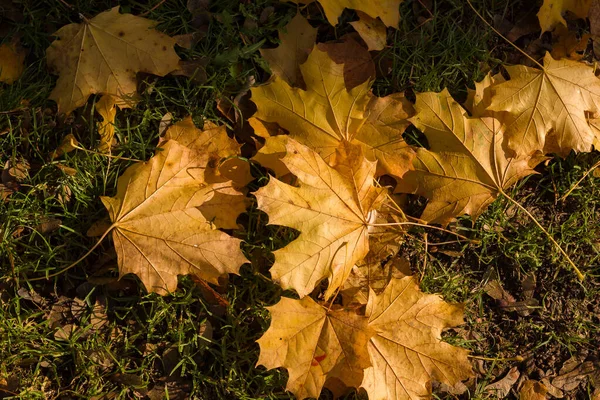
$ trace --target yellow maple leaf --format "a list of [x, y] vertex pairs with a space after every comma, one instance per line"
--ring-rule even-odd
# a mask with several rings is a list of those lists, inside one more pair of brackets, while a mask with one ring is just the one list
[[494, 117], [469, 117], [464, 109], [445, 90], [440, 93], [418, 93], [415, 107], [418, 114], [410, 120], [426, 135], [431, 149], [419, 148], [413, 163], [416, 170], [407, 172], [396, 188], [397, 192], [414, 193], [427, 197], [429, 200], [421, 218], [432, 223], [448, 224], [455, 216], [468, 214], [475, 218], [496, 198], [506, 189], [525, 176], [535, 173], [533, 167], [544, 159], [539, 157], [508, 158], [503, 148], [505, 126], [502, 121]]
[[387, 173], [400, 178], [411, 166], [410, 161], [414, 153], [402, 138], [402, 134], [408, 125], [407, 119], [412, 113], [412, 106], [400, 93], [381, 98], [373, 96], [369, 91], [370, 82], [363, 83], [350, 90], [345, 89], [343, 64], [337, 64], [330, 59], [327, 53], [315, 48], [311, 53], [306, 63], [300, 66], [308, 90], [293, 88], [277, 76], [270, 83], [252, 89], [252, 100], [257, 106], [256, 118], [269, 123], [275, 122], [288, 131], [293, 139], [312, 148], [328, 161], [342, 142], [350, 142], [361, 146], [368, 160], [379, 160], [378, 174]]
[[568, 26], [562, 15], [562, 13], [569, 11], [571, 12], [580, 18], [587, 18], [590, 6], [592, 1], [590, 0], [545, 0], [537, 15], [542, 29], [542, 33], [552, 30], [558, 23]]
[[114, 95], [124, 104], [130, 104], [136, 92], [136, 73], [141, 72], [164, 76], [178, 67], [179, 58], [173, 49], [176, 40], [151, 28], [158, 23], [144, 18], [118, 12], [117, 6], [79, 24], [75, 23], [63, 27], [54, 34], [60, 39], [55, 40], [47, 50], [47, 63], [51, 70], [60, 76], [49, 98], [57, 102], [59, 111], [68, 114], [85, 103], [90, 95], [96, 93]]
[[[327, 379], [332, 378], [341, 379], [351, 385], [358, 386], [362, 377], [362, 371], [370, 365], [367, 349], [367, 342], [373, 333], [367, 326], [367, 318], [352, 311], [341, 309], [327, 310], [309, 297], [298, 300], [283, 297], [276, 305], [267, 308], [272, 317], [270, 327], [258, 341], [260, 348], [260, 355], [257, 365], [263, 365], [269, 369], [284, 367], [289, 371], [289, 377], [286, 389], [295, 394], [297, 398], [318, 397]], [[348, 377], [358, 375], [358, 380], [348, 381]]]
[[[387, 26], [393, 27], [397, 27], [400, 20], [399, 7], [403, 0], [379, 0], [375, 1], [353, 0], [318, 0], [322, 7], [328, 20], [331, 25], [337, 25], [339, 17], [346, 8], [361, 11], [373, 18], [379, 17]], [[291, 1], [300, 4], [309, 4], [316, 0], [281, 0], [284, 1]]]
[[96, 111], [104, 119], [97, 123], [97, 129], [100, 136], [100, 143], [97, 149], [102, 152], [109, 152], [114, 143], [114, 138], [115, 128], [114, 123], [117, 110], [116, 104], [117, 100], [114, 95], [103, 95], [96, 104]]
[[594, 114], [600, 111], [600, 81], [594, 74], [593, 68], [583, 63], [566, 59], [555, 61], [550, 54], [545, 54], [543, 70], [519, 65], [506, 67], [511, 79], [492, 86], [493, 97], [488, 109], [495, 112], [508, 114], [507, 123], [508, 148], [518, 155], [526, 155], [536, 151], [547, 153], [556, 153], [565, 157], [571, 150], [580, 151], [590, 151], [594, 135], [586, 120], [586, 113]]
[[304, 63], [314, 46], [316, 39], [317, 29], [312, 27], [304, 17], [298, 13], [284, 28], [285, 32], [279, 32], [279, 38], [281, 43], [276, 49], [260, 49], [261, 54], [268, 62], [272, 72], [280, 77], [292, 86], [304, 87], [304, 82], [300, 72], [299, 65]]
[[240, 249], [241, 241], [215, 229], [199, 208], [214, 196], [213, 185], [206, 183], [202, 176], [209, 160], [208, 154], [190, 149], [172, 140], [165, 143], [160, 151], [147, 162], [133, 165], [118, 179], [116, 197], [101, 197], [102, 201], [109, 213], [113, 239], [117, 253], [120, 277], [130, 272], [136, 274], [149, 292], [166, 294], [177, 289], [177, 275], [193, 274], [208, 282], [217, 283], [218, 278], [229, 273], [237, 273], [241, 264], [247, 261]]
[[463, 306], [447, 304], [438, 295], [423, 294], [412, 276], [401, 279], [393, 279], [382, 293], [378, 295], [370, 293], [365, 316], [369, 318], [368, 326], [377, 333], [369, 340], [368, 349], [372, 366], [366, 369], [361, 387], [367, 391], [370, 400], [409, 400], [426, 397], [431, 394], [431, 381], [439, 381], [452, 386], [472, 375], [472, 369], [467, 357], [468, 351], [441, 341], [441, 334], [443, 329], [463, 324]]
[[338, 157], [336, 167], [331, 167], [316, 152], [289, 138], [285, 144], [287, 153], [282, 161], [300, 182], [300, 186], [294, 187], [273, 178], [255, 193], [259, 208], [268, 214], [270, 224], [287, 226], [299, 230], [300, 236], [282, 249], [275, 251], [275, 262], [270, 271], [272, 278], [284, 288], [292, 288], [302, 297], [308, 295], [322, 279], [329, 278], [329, 284], [324, 296], [329, 299], [347, 278], [353, 266], [368, 253], [369, 219], [385, 197], [385, 189], [373, 187], [375, 163], [367, 161], [360, 153], [360, 148], [347, 145], [350, 149]]

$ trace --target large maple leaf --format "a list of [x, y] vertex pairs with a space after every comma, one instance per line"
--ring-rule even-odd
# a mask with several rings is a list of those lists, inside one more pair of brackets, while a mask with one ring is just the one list
[[324, 51], [314, 48], [306, 62], [300, 66], [307, 89], [293, 88], [277, 76], [269, 83], [252, 89], [252, 101], [256, 103], [258, 109], [255, 117], [265, 122], [276, 123], [288, 131], [293, 139], [312, 148], [327, 160], [334, 154], [340, 143], [344, 141], [360, 145], [368, 159], [379, 161], [379, 173], [388, 173], [399, 178], [410, 168], [413, 151], [401, 137], [408, 124], [407, 118], [412, 115], [412, 106], [400, 93], [381, 98], [375, 97], [369, 92], [370, 82], [365, 82], [350, 90], [345, 89], [343, 64], [337, 64]]
[[272, 317], [270, 327], [258, 341], [260, 348], [260, 357], [257, 364], [270, 368], [285, 367], [289, 373], [287, 388], [299, 398], [318, 397], [323, 386], [338, 390], [347, 387], [364, 387], [371, 400], [409, 400], [426, 397], [431, 394], [431, 381], [438, 381], [452, 386], [473, 374], [465, 350], [441, 341], [442, 330], [463, 323], [463, 306], [445, 303], [439, 296], [422, 293], [412, 276], [401, 279], [392, 278], [388, 286], [380, 294], [370, 291], [365, 316], [356, 308], [343, 309], [333, 305], [329, 310], [308, 297], [298, 300], [283, 298], [274, 306], [268, 308]]
[[409, 400], [427, 397], [431, 394], [431, 381], [439, 381], [452, 386], [472, 375], [472, 369], [467, 357], [468, 351], [441, 341], [441, 330], [463, 324], [463, 306], [447, 304], [437, 295], [423, 294], [412, 276], [401, 279], [393, 279], [382, 293], [378, 295], [370, 293], [365, 316], [369, 318], [368, 326], [377, 333], [370, 338], [368, 349], [372, 366], [366, 369], [361, 387], [367, 391], [370, 400]]
[[321, 280], [329, 277], [329, 285], [325, 294], [326, 299], [331, 297], [347, 278], [353, 266], [366, 255], [369, 249], [369, 218], [373, 216], [372, 212], [385, 198], [386, 189], [373, 187], [373, 178], [376, 166], [360, 155], [359, 147], [348, 145], [337, 153], [335, 168], [326, 163], [319, 155], [304, 145], [289, 139], [286, 144], [287, 153], [282, 161], [301, 183], [298, 187], [291, 186], [273, 178], [255, 193], [259, 208], [268, 214], [270, 224], [287, 226], [300, 231], [300, 236], [282, 249], [275, 251], [275, 262], [270, 271], [273, 278], [284, 288], [294, 288], [302, 298], [310, 293]]
[[[328, 20], [331, 25], [337, 25], [339, 17], [346, 8], [361, 11], [373, 18], [379, 17], [387, 26], [394, 27], [398, 26], [400, 19], [399, 7], [403, 0], [379, 0], [375, 1], [353, 0], [318, 0], [322, 7]], [[296, 3], [305, 4], [311, 3], [316, 0], [281, 0], [284, 1], [291, 1]]]
[[548, 153], [557, 153], [565, 157], [571, 150], [580, 151], [590, 151], [594, 138], [594, 133], [587, 123], [586, 114], [600, 112], [600, 81], [594, 74], [593, 68], [583, 63], [565, 59], [557, 61], [552, 58], [550, 54], [545, 54], [543, 70], [522, 66], [512, 66], [506, 67], [511, 79], [491, 87], [493, 95], [488, 109], [494, 112], [505, 112], [509, 115], [506, 119], [508, 140], [507, 147], [518, 155], [526, 155], [538, 150]]
[[417, 94], [416, 109], [418, 114], [410, 120], [426, 135], [431, 149], [419, 148], [413, 163], [416, 170], [407, 172], [398, 185], [397, 192], [414, 193], [427, 197], [429, 201], [421, 218], [432, 223], [448, 224], [455, 216], [468, 214], [475, 218], [497, 197], [520, 179], [535, 172], [532, 168], [544, 159], [539, 157], [508, 158], [503, 148], [505, 126], [502, 121], [494, 117], [471, 118], [446, 90], [439, 93], [425, 93]]
[[[272, 318], [270, 327], [258, 341], [260, 348], [260, 355], [257, 365], [263, 365], [269, 369], [283, 367], [289, 371], [289, 377], [286, 389], [295, 394], [298, 399], [309, 397], [318, 397], [327, 379], [338, 378], [348, 386], [358, 386], [364, 369], [370, 365], [367, 349], [367, 342], [374, 332], [367, 327], [368, 319], [351, 311], [341, 309], [327, 310], [309, 297], [297, 300], [282, 297], [279, 303], [268, 308]], [[358, 380], [349, 381], [348, 378], [357, 376]]]
[[101, 197], [102, 201], [108, 211], [113, 224], [111, 228], [118, 259], [120, 276], [129, 273], [137, 274], [148, 291], [166, 294], [177, 289], [177, 275], [192, 274], [216, 284], [219, 277], [231, 273], [237, 273], [241, 264], [247, 261], [240, 249], [241, 241], [215, 229], [199, 208], [214, 196], [214, 188], [204, 180], [204, 172], [209, 161], [208, 153], [190, 149], [172, 140], [165, 143], [160, 151], [147, 162], [133, 165], [119, 178], [115, 197]]
[[179, 59], [174, 50], [176, 40], [153, 29], [157, 22], [128, 14], [120, 14], [117, 6], [79, 24], [74, 23], [63, 27], [54, 34], [60, 39], [55, 40], [47, 50], [47, 64], [59, 77], [56, 85], [49, 98], [56, 101], [60, 112], [68, 113], [83, 105], [91, 94], [98, 93], [116, 96], [123, 103], [127, 104], [129, 98], [136, 93], [136, 73], [143, 72], [163, 76], [177, 68]]

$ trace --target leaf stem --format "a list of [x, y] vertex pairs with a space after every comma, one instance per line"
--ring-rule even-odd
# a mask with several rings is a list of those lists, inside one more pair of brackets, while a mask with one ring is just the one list
[[577, 267], [566, 252], [563, 249], [560, 245], [553, 237], [538, 221], [526, 208], [507, 194], [500, 189], [500, 194], [501, 194], [520, 209], [522, 211], [526, 213], [527, 215], [547, 237], [556, 247], [559, 251], [566, 259], [573, 269], [580, 281], [584, 281], [585, 276]]
[[42, 277], [35, 278], [31, 279], [28, 279], [28, 281], [32, 281], [47, 280], [51, 278], [59, 275], [74, 267], [91, 254], [100, 244], [105, 238], [116, 226], [116, 224], [114, 224], [109, 227], [99, 239], [94, 246], [87, 251], [84, 255], [74, 262], [68, 266], [52, 274]]
[[563, 201], [570, 195], [572, 191], [574, 191], [585, 178], [597, 168], [600, 166], [600, 161], [596, 162], [591, 168], [586, 171], [582, 177], [570, 188], [568, 192], [559, 199], [559, 201]]
[[379, 227], [394, 226], [410, 225], [442, 231], [456, 236], [462, 239], [473, 243], [477, 243], [478, 241], [470, 239], [464, 236], [446, 229], [430, 225], [420, 223], [412, 222], [405, 222], [386, 223], [376, 224], [367, 224], [367, 226]]
[[470, 0], [466, 0], [470, 7], [481, 20], [493, 31], [513, 47], [533, 62], [543, 70], [544, 69], [543, 65], [536, 60], [509, 40], [504, 36], [489, 23], [475, 8], [472, 4]]

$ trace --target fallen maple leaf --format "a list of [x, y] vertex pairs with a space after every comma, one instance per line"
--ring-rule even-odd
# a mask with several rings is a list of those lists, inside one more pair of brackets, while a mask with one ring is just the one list
[[153, 29], [157, 22], [128, 14], [120, 14], [117, 6], [109, 10], [101, 13], [89, 20], [85, 19], [81, 24], [71, 24], [63, 27], [54, 34], [58, 37], [47, 50], [47, 62], [52, 71], [59, 75], [56, 85], [49, 98], [56, 101], [60, 112], [68, 114], [85, 103], [90, 95], [96, 93], [116, 96], [121, 104], [131, 103], [131, 97], [136, 94], [136, 73], [143, 72], [163, 76], [178, 68], [179, 58], [174, 50], [175, 40]]
[[381, 50], [386, 46], [387, 35], [386, 26], [381, 21], [376, 18], [373, 18], [366, 14], [360, 11], [356, 11], [359, 17], [359, 21], [349, 22], [359, 34], [367, 45], [369, 51], [374, 50]]
[[531, 380], [526, 380], [523, 384], [519, 392], [519, 396], [520, 400], [544, 400], [548, 397], [546, 395], [549, 390], [543, 384], [537, 381]]
[[348, 91], [361, 84], [375, 79], [376, 73], [376, 69], [375, 64], [367, 48], [361, 44], [351, 35], [343, 35], [340, 39], [318, 44], [318, 49], [326, 52], [331, 60], [338, 64], [343, 64], [343, 72], [344, 82]]
[[372, 366], [366, 369], [361, 387], [367, 391], [370, 400], [398, 400], [422, 398], [431, 395], [431, 381], [438, 381], [452, 386], [473, 375], [471, 367], [467, 357], [468, 351], [441, 341], [441, 330], [463, 324], [463, 306], [447, 304], [438, 295], [423, 294], [412, 276], [401, 279], [392, 279], [384, 291], [378, 295], [370, 293], [366, 311], [369, 322], [368, 326], [377, 333], [369, 340], [368, 349]]
[[199, 209], [204, 204], [214, 196], [213, 186], [204, 180], [204, 173], [209, 160], [208, 154], [190, 149], [172, 140], [162, 144], [162, 149], [146, 163], [136, 164], [128, 168], [118, 181], [116, 197], [101, 197], [109, 213], [113, 238], [118, 258], [120, 276], [130, 273], [137, 274], [149, 292], [156, 292], [164, 295], [177, 289], [177, 275], [192, 274], [212, 283], [217, 283], [218, 278], [229, 273], [237, 273], [240, 267], [246, 260], [240, 249], [241, 241], [215, 229]]
[[304, 63], [315, 44], [317, 29], [312, 27], [299, 12], [284, 28], [285, 32], [279, 32], [279, 38], [281, 43], [276, 49], [260, 49], [261, 54], [268, 62], [272, 72], [286, 81], [289, 85], [303, 87], [304, 83], [300, 70], [299, 65]]
[[[295, 394], [297, 398], [318, 397], [327, 379], [338, 378], [349, 386], [358, 386], [364, 369], [370, 365], [367, 349], [367, 342], [374, 333], [367, 325], [368, 319], [350, 310], [339, 309], [327, 310], [309, 297], [298, 300], [283, 297], [276, 305], [267, 308], [272, 317], [270, 327], [258, 341], [260, 348], [260, 355], [257, 365], [263, 365], [269, 369], [284, 367], [290, 372], [286, 389]], [[359, 380], [349, 381], [348, 377], [358, 376]]]
[[591, 2], [591, 0], [545, 0], [537, 15], [542, 29], [542, 33], [552, 30], [557, 24], [561, 24], [567, 27], [567, 23], [561, 14], [568, 11], [573, 13], [579, 18], [587, 18]]
[[301, 183], [298, 187], [291, 186], [273, 178], [255, 193], [259, 208], [268, 214], [270, 224], [287, 226], [301, 231], [298, 238], [283, 248], [274, 252], [276, 261], [270, 271], [272, 277], [284, 288], [293, 288], [302, 297], [308, 295], [322, 279], [329, 278], [329, 284], [325, 294], [326, 299], [331, 297], [347, 278], [353, 266], [368, 253], [369, 222], [373, 212], [385, 198], [385, 189], [373, 186], [375, 163], [367, 161], [360, 153], [360, 147], [349, 145], [339, 150], [336, 167], [331, 167], [315, 151], [289, 138], [285, 144], [287, 153], [282, 161]]
[[[363, 12], [373, 18], [379, 17], [387, 26], [393, 27], [397, 27], [400, 20], [399, 7], [403, 0], [384, 0], [372, 1], [350, 0], [318, 0], [322, 7], [328, 20], [331, 25], [337, 25], [339, 17], [346, 8], [352, 9]], [[291, 1], [300, 4], [309, 4], [316, 0], [281, 0], [284, 1]]]
[[600, 111], [600, 81], [594, 74], [594, 69], [583, 63], [565, 59], [557, 61], [552, 58], [550, 54], [545, 55], [543, 69], [536, 69], [520, 65], [506, 67], [511, 79], [491, 87], [493, 95], [488, 109], [495, 112], [504, 112], [508, 114], [507, 123], [508, 148], [518, 155], [527, 155], [539, 150], [545, 153], [556, 153], [565, 157], [571, 150], [589, 152], [595, 135], [586, 120], [586, 113], [594, 114]]
[[24, 65], [25, 53], [16, 42], [12, 43], [5, 43], [0, 46], [0, 82], [3, 82], [7, 84], [12, 84], [21, 76], [24, 70]]
[[427, 197], [429, 200], [421, 218], [431, 223], [447, 224], [456, 216], [468, 214], [475, 218], [506, 189], [525, 176], [535, 173], [533, 167], [544, 159], [539, 157], [508, 158], [502, 146], [505, 126], [502, 121], [494, 117], [470, 118], [465, 110], [445, 90], [440, 93], [417, 93], [416, 109], [418, 114], [410, 120], [426, 135], [431, 149], [419, 148], [413, 163], [415, 170], [407, 172], [398, 184], [396, 192], [415, 193]]
[[342, 142], [348, 142], [362, 146], [366, 158], [380, 161], [378, 174], [387, 173], [400, 178], [411, 166], [410, 161], [414, 153], [402, 138], [402, 134], [408, 125], [407, 119], [412, 113], [412, 106], [400, 93], [381, 98], [373, 96], [369, 91], [370, 82], [366, 82], [350, 90], [345, 87], [343, 65], [335, 63], [325, 52], [316, 47], [311, 53], [306, 63], [300, 66], [308, 90], [293, 88], [276, 76], [269, 84], [252, 89], [252, 100], [256, 103], [258, 110], [254, 117], [266, 122], [275, 122], [288, 131], [293, 139], [314, 149], [326, 160], [330, 159]]
[[198, 207], [205, 217], [218, 228], [229, 229], [234, 229], [238, 227], [236, 220], [240, 213], [244, 212], [251, 201], [233, 187], [242, 187], [252, 180], [249, 163], [236, 158], [230, 158], [238, 155], [241, 147], [234, 139], [229, 138], [225, 126], [217, 126], [209, 121], [204, 122], [204, 130], [198, 129], [193, 122], [192, 117], [188, 116], [181, 121], [169, 127], [161, 139], [161, 143], [174, 140], [192, 150], [207, 154], [209, 158], [207, 168], [202, 172], [204, 181], [212, 186], [213, 196]]

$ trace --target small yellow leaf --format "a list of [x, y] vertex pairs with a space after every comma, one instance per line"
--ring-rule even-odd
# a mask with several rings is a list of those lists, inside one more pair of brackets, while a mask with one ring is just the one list
[[519, 395], [520, 400], [544, 400], [548, 397], [546, 395], [548, 391], [546, 387], [541, 383], [537, 381], [530, 380], [526, 380], [522, 385], [520, 390]]
[[11, 84], [15, 82], [22, 74], [24, 70], [25, 51], [18, 49], [16, 44], [9, 43], [5, 43], [0, 46], [0, 82]]
[[304, 83], [300, 70], [299, 65], [305, 62], [313, 48], [316, 40], [317, 29], [312, 27], [304, 17], [298, 13], [284, 28], [285, 32], [279, 32], [279, 38], [281, 43], [276, 49], [260, 49], [261, 54], [268, 62], [272, 72], [280, 77], [291, 86], [298, 86], [302, 87]]
[[367, 45], [369, 51], [376, 50], [381, 50], [385, 48], [387, 37], [386, 27], [379, 19], [373, 18], [366, 14], [360, 11], [356, 11], [359, 17], [359, 21], [349, 22], [359, 34]]
[[49, 97], [58, 103], [59, 112], [68, 114], [85, 103], [90, 95], [95, 93], [113, 95], [118, 99], [118, 104], [131, 104], [136, 93], [136, 73], [143, 72], [163, 76], [177, 68], [179, 59], [174, 50], [175, 40], [153, 29], [157, 22], [128, 14], [120, 14], [117, 6], [79, 24], [75, 23], [63, 27], [54, 34], [59, 38], [53, 42], [47, 50], [47, 62], [50, 69], [59, 76], [56, 86]]

